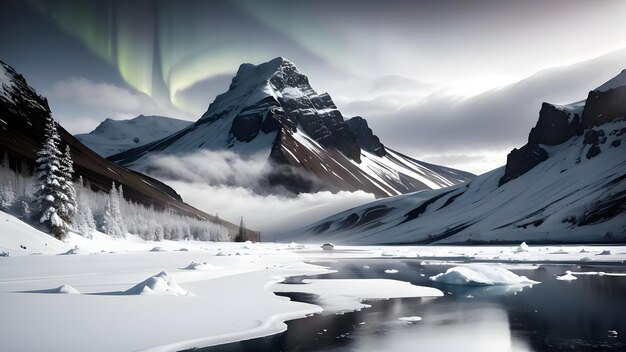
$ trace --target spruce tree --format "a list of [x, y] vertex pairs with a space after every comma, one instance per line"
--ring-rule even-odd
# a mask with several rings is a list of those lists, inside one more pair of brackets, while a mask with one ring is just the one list
[[104, 226], [103, 228], [105, 233], [113, 237], [121, 238], [126, 236], [127, 230], [121, 213], [120, 204], [120, 193], [123, 191], [120, 185], [119, 193], [113, 181], [111, 190], [107, 198], [105, 209], [104, 220], [103, 218]]
[[76, 211], [76, 192], [72, 182], [73, 174], [74, 172], [70, 149], [69, 145], [67, 145], [65, 151], [65, 152], [60, 160], [60, 170], [63, 178], [62, 185], [62, 190], [68, 199], [63, 205], [63, 207], [58, 211], [59, 215], [68, 225], [72, 224]]
[[78, 233], [88, 238], [92, 238], [92, 234], [96, 229], [96, 224], [90, 202], [89, 201], [86, 192], [90, 192], [90, 190], [84, 187], [82, 176], [80, 176], [78, 181], [79, 186], [77, 194], [76, 209], [74, 217], [74, 225]]
[[36, 210], [35, 215], [38, 221], [49, 229], [50, 233], [57, 238], [62, 239], [66, 236], [69, 230], [68, 225], [64, 219], [59, 215], [59, 209], [65, 209], [69, 198], [64, 192], [64, 180], [61, 169], [61, 153], [59, 149], [60, 138], [56, 127], [56, 123], [51, 116], [48, 116], [46, 121], [45, 130], [45, 140], [42, 147], [37, 153], [36, 165], [38, 173], [38, 184], [35, 199]]

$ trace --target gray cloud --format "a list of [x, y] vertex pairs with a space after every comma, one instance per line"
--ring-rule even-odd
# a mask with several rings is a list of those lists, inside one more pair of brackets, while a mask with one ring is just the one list
[[[485, 153], [484, 167], [487, 167], [486, 159], [494, 159], [492, 153], [501, 152], [503, 157], [495, 160], [502, 160], [512, 147], [523, 145], [531, 128], [537, 121], [539, 110], [543, 101], [559, 104], [571, 103], [586, 98], [589, 91], [619, 73], [626, 66], [626, 50], [621, 50], [595, 59], [566, 67], [545, 70], [519, 82], [499, 89], [492, 90], [468, 99], [449, 95], [444, 91], [434, 93], [424, 98], [418, 97], [419, 102], [388, 113], [363, 114], [383, 142], [419, 159], [424, 155], [430, 155], [431, 161], [446, 159], [445, 155], [457, 155], [458, 162], [445, 165], [457, 167], [468, 163], [459, 156], [476, 157], [476, 153]], [[353, 102], [349, 110], [368, 109], [370, 102]], [[485, 172], [490, 169], [476, 170], [471, 171]], [[490, 165], [494, 168], [500, 165]]]

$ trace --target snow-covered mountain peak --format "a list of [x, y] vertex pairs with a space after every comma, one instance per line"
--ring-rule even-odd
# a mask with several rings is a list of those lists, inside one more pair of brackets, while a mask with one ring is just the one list
[[621, 73], [611, 79], [594, 90], [594, 91], [601, 92], [607, 91], [611, 89], [617, 88], [622, 86], [626, 86], [626, 69], [625, 69], [621, 71]]
[[323, 190], [339, 191], [344, 190], [354, 191], [363, 190], [384, 196], [452, 185], [469, 179], [474, 176], [460, 171], [423, 163], [399, 153], [386, 150], [362, 117], [347, 121], [337, 107], [328, 93], [318, 94], [311, 86], [308, 78], [289, 60], [279, 57], [260, 65], [241, 64], [227, 91], [217, 96], [203, 115], [195, 124], [175, 134], [154, 143], [112, 156], [110, 160], [141, 170], [156, 170], [146, 164], [150, 153], [180, 154], [193, 153], [199, 149], [218, 150], [228, 150], [241, 155], [267, 155], [269, 167], [272, 171], [267, 178], [270, 185], [288, 189], [296, 193]]
[[215, 120], [219, 118], [227, 118], [245, 111], [249, 107], [261, 109], [280, 105], [280, 100], [285, 100], [306, 98], [310, 99], [316, 97], [317, 93], [312, 89], [306, 76], [298, 71], [297, 67], [290, 61], [280, 56], [270, 61], [257, 65], [246, 63], [240, 66], [229, 87], [228, 91], [217, 96], [214, 102], [210, 104], [209, 108], [200, 120]]
[[103, 121], [92, 131], [86, 134], [79, 134], [75, 136], [77, 139], [100, 155], [106, 157], [115, 154], [143, 145], [168, 136], [185, 128], [191, 125], [192, 121], [186, 121], [160, 116], [149, 116], [139, 115], [138, 117], [127, 120], [115, 120], [108, 118]]

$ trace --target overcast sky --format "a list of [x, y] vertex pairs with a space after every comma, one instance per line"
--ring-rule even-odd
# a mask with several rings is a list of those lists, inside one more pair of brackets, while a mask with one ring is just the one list
[[[0, 0], [0, 58], [20, 71], [37, 90], [49, 98], [54, 114], [71, 133], [88, 132], [106, 117], [120, 119], [145, 114], [159, 114], [191, 120], [197, 119], [217, 94], [226, 90], [233, 74], [242, 62], [260, 63], [281, 55], [291, 60], [308, 77], [317, 92], [329, 91], [345, 116], [361, 115], [368, 120], [384, 143], [420, 159], [446, 164], [479, 173], [503, 164], [509, 148], [521, 145], [535, 120], [542, 100], [559, 99], [558, 104], [585, 98], [586, 92], [626, 68], [624, 49], [626, 45], [626, 1], [462, 1], [256, 1], [22, 1]], [[480, 93], [508, 85], [506, 89], [467, 99]]]

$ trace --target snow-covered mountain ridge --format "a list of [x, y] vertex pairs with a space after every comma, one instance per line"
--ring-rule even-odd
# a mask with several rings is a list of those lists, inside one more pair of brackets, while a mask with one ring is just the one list
[[[179, 194], [167, 185], [151, 177], [124, 168], [103, 158], [84, 145], [59, 125], [57, 127], [62, 144], [70, 146], [72, 159], [74, 163], [74, 178], [81, 176], [93, 191], [101, 191], [108, 193], [113, 182], [123, 187], [125, 198], [139, 204], [151, 206], [158, 210], [168, 209], [174, 213], [217, 223], [227, 228], [230, 234], [235, 235], [239, 232], [239, 226], [201, 211], [183, 202]], [[25, 78], [6, 63], [0, 61], [0, 155], [8, 156], [7, 163], [14, 169], [32, 169], [36, 155], [44, 139], [44, 127], [46, 119], [52, 115], [46, 98], [41, 96], [27, 83]], [[248, 229], [246, 233], [255, 233]]]
[[[366, 244], [395, 243], [462, 243], [485, 242], [624, 242], [626, 238], [626, 157], [624, 138], [626, 134], [626, 86], [620, 83], [603, 86], [590, 92], [586, 100], [566, 106], [543, 103], [537, 124], [531, 131], [526, 145], [509, 153], [506, 166], [479, 176], [467, 183], [438, 190], [418, 192], [384, 199], [336, 214], [298, 231], [283, 235], [282, 240], [333, 241], [339, 243]], [[610, 82], [624, 82], [625, 70]]]
[[310, 85], [307, 77], [298, 71], [294, 64], [280, 57], [259, 65], [245, 64], [241, 65], [227, 92], [217, 96], [206, 112], [196, 123], [177, 133], [144, 146], [111, 156], [110, 160], [140, 171], [150, 169], [149, 156], [168, 154], [189, 154], [201, 149], [218, 151], [229, 150], [241, 155], [261, 154], [267, 157], [269, 170], [267, 181], [269, 185], [282, 187], [296, 193], [323, 190], [337, 191], [344, 190], [352, 191], [363, 190], [382, 196], [396, 195], [417, 190], [441, 188], [471, 179], [472, 174], [415, 160], [385, 147], [369, 128], [365, 119], [358, 117], [346, 120], [327, 93], [318, 94]]
[[126, 120], [118, 120], [106, 119], [102, 122], [92, 131], [88, 133], [74, 135], [77, 139], [101, 156], [106, 157], [146, 144], [173, 134], [192, 124], [192, 122], [161, 116], [148, 116], [140, 115], [132, 119]]

